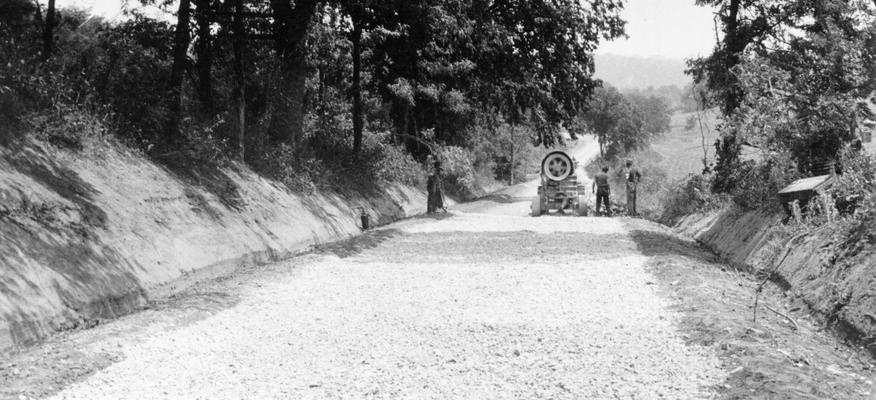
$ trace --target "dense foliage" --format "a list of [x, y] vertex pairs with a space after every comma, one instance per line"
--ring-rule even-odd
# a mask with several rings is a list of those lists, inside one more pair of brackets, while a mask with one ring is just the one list
[[[275, 0], [259, 2], [220, 0], [142, 1], [165, 8], [173, 17], [155, 20], [131, 10], [123, 21], [107, 21], [73, 10], [55, 10], [27, 0], [0, 1], [0, 102], [3, 120], [72, 143], [78, 139], [65, 128], [51, 129], [75, 113], [91, 116], [98, 125], [158, 159], [217, 161], [236, 158], [295, 185], [345, 172], [366, 173], [365, 178], [414, 179], [397, 170], [414, 168], [430, 154], [449, 162], [487, 167], [501, 179], [514, 179], [526, 150], [514, 144], [553, 146], [563, 141], [560, 131], [584, 111], [595, 87], [592, 52], [601, 40], [622, 36], [621, 1], [409, 0]], [[470, 182], [477, 173], [460, 173], [460, 182]]]
[[597, 137], [600, 148], [600, 154], [602, 158], [612, 160], [625, 153], [629, 153], [645, 147], [651, 139], [660, 134], [669, 130], [670, 124], [670, 111], [668, 103], [662, 97], [646, 96], [637, 92], [623, 94], [613, 87], [607, 86], [597, 88], [586, 112], [582, 114], [577, 122], [584, 126], [586, 130], [594, 133]]
[[722, 138], [717, 144], [718, 159], [714, 187], [717, 191], [730, 192], [746, 181], [741, 154], [744, 147], [756, 148], [761, 157], [756, 162], [767, 168], [770, 160], [787, 152], [799, 173], [810, 175], [824, 173], [827, 165], [836, 160], [842, 147], [855, 140], [862, 121], [872, 117], [865, 100], [874, 90], [876, 46], [876, 2], [857, 0], [802, 0], [788, 1], [700, 0], [700, 4], [717, 6], [724, 36], [710, 56], [690, 61], [690, 71], [697, 82], [706, 86], [711, 95], [710, 102], [723, 110], [725, 122], [721, 129]]

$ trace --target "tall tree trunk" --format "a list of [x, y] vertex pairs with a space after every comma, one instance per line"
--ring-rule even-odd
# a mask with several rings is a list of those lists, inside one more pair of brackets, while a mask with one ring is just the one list
[[43, 50], [42, 54], [44, 60], [50, 57], [53, 50], [54, 32], [54, 27], [56, 23], [55, 18], [55, 0], [48, 0], [48, 7], [46, 13], [46, 17], [43, 30]]
[[198, 97], [203, 107], [208, 113], [213, 111], [212, 80], [211, 72], [213, 59], [212, 54], [212, 36], [210, 28], [210, 24], [211, 0], [195, 0], [196, 7], [197, 33], [198, 40], [196, 46], [198, 82]]
[[35, 13], [37, 21], [39, 24], [43, 24], [43, 19], [41, 7], [39, 0], [34, 0], [35, 6]]
[[514, 174], [515, 166], [515, 145], [514, 141], [515, 135], [515, 126], [512, 124], [510, 127], [510, 136], [511, 136], [509, 156], [509, 186], [513, 186], [515, 183], [514, 178], [515, 178]]
[[181, 119], [181, 115], [183, 96], [183, 80], [185, 68], [187, 51], [190, 41], [189, 31], [190, 21], [190, 0], [180, 0], [177, 17], [178, 19], [175, 32], [173, 56], [173, 61], [170, 80], [170, 95], [169, 104], [170, 114], [168, 123], [165, 132], [167, 143], [173, 143], [180, 137], [179, 124]]
[[269, 139], [275, 143], [287, 142], [294, 146], [303, 136], [305, 109], [306, 57], [305, 39], [310, 22], [316, 12], [317, 0], [297, 0], [293, 9], [289, 0], [271, 0], [271, 5], [274, 12], [274, 32], [276, 39], [276, 49], [283, 62], [282, 77], [279, 83], [280, 91], [279, 96], [280, 104], [274, 107], [275, 111], [268, 131]]
[[[728, 15], [724, 16], [725, 34], [725, 45], [727, 61], [725, 64], [728, 71], [740, 63], [742, 53], [749, 42], [740, 36], [743, 36], [739, 31], [739, 16], [741, 5], [741, 0], [730, 0], [728, 11]], [[728, 83], [728, 95], [724, 104], [725, 114], [729, 115], [733, 111], [741, 104], [743, 94], [739, 86], [738, 80], [734, 74], [727, 73], [727, 77], [731, 80]]]
[[245, 110], [245, 88], [246, 82], [244, 58], [245, 34], [243, 0], [235, 0], [235, 13], [233, 22], [234, 46], [234, 64], [235, 86], [236, 115], [235, 122], [238, 158], [241, 162], [245, 162], [245, 131], [246, 125]]
[[[728, 72], [734, 67], [740, 63], [742, 54], [748, 43], [739, 30], [740, 13], [742, 5], [740, 0], [730, 0], [727, 10], [727, 14], [722, 16], [722, 21], [724, 25], [724, 46], [725, 56], [724, 65], [726, 69], [724, 84], [726, 87], [724, 97], [723, 111], [725, 115], [730, 115], [738, 108], [742, 101], [744, 94], [741, 89], [736, 75]], [[716, 164], [715, 169], [716, 175], [713, 181], [713, 190], [723, 192], [728, 190], [733, 186], [732, 173], [737, 167], [739, 148], [736, 144], [736, 138], [734, 132], [716, 140]]]
[[353, 12], [353, 16], [352, 20], [353, 26], [353, 30], [351, 38], [352, 46], [353, 72], [352, 92], [353, 102], [352, 107], [353, 129], [353, 150], [354, 154], [358, 154], [361, 149], [364, 123], [362, 109], [361, 78], [361, 44], [362, 28], [359, 16], [358, 7]]

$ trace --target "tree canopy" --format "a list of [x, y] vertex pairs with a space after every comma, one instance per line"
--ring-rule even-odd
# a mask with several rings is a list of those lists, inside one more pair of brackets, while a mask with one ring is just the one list
[[732, 173], [739, 169], [741, 145], [756, 146], [766, 152], [789, 152], [801, 173], [815, 173], [825, 161], [835, 160], [842, 146], [855, 138], [857, 125], [869, 116], [869, 110], [861, 104], [874, 90], [874, 67], [876, 23], [876, 2], [859, 0], [797, 0], [791, 1], [699, 0], [698, 3], [717, 7], [723, 35], [711, 55], [690, 61], [689, 71], [697, 82], [705, 84], [713, 104], [722, 108], [726, 120], [719, 143], [716, 188], [725, 191], [734, 185]]
[[423, 159], [433, 144], [471, 148], [476, 135], [493, 134], [504, 122], [524, 128], [533, 143], [551, 147], [562, 140], [559, 131], [587, 109], [590, 96], [599, 83], [593, 77], [593, 52], [600, 41], [623, 36], [622, 0], [447, 0], [184, 0], [177, 2], [150, 1], [174, 13], [171, 22], [151, 19], [134, 11], [122, 22], [105, 21], [69, 10], [60, 10], [48, 21], [48, 7], [55, 13], [54, 2], [40, 4], [25, 0], [6, 0], [0, 24], [4, 37], [2, 60], [3, 85], [18, 96], [34, 98], [33, 111], [63, 100], [73, 108], [82, 108], [87, 97], [89, 112], [100, 110], [118, 135], [156, 154], [174, 153], [196, 140], [210, 138], [210, 151], [257, 165], [274, 162], [281, 152], [293, 165], [323, 154], [351, 153], [357, 158], [366, 157], [367, 135], [379, 136], [381, 141], [403, 145], [413, 157]]
[[596, 88], [586, 112], [581, 115], [578, 124], [583, 125], [583, 130], [596, 134], [600, 147], [601, 155], [606, 158], [613, 158], [623, 153], [631, 152], [642, 148], [649, 144], [650, 140], [660, 134], [668, 131], [670, 127], [670, 108], [664, 99], [654, 96], [647, 96], [636, 93], [621, 94], [616, 88], [610, 86]]

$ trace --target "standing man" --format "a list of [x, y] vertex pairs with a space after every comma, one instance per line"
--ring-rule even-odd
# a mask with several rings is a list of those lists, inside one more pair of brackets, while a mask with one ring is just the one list
[[604, 204], [606, 215], [611, 216], [611, 212], [609, 199], [610, 189], [608, 172], [609, 168], [607, 166], [603, 166], [600, 172], [595, 175], [593, 182], [593, 190], [596, 194], [596, 207], [595, 211], [598, 216], [600, 213], [600, 206]]
[[444, 202], [442, 175], [441, 161], [435, 159], [430, 174], [427, 179], [427, 191], [428, 195], [427, 202], [427, 213], [436, 213], [439, 209], [447, 212]]
[[637, 216], [636, 204], [637, 198], [637, 187], [641, 178], [640, 172], [633, 165], [633, 161], [629, 159], [626, 162], [626, 170], [627, 168], [626, 179], [627, 205], [628, 216]]

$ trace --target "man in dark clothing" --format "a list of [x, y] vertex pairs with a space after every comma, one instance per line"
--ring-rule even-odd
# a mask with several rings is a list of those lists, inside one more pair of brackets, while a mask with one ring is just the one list
[[641, 174], [633, 165], [633, 160], [626, 160], [626, 166], [627, 170], [626, 177], [627, 207], [628, 215], [633, 216], [637, 215], [636, 205], [637, 195], [637, 187], [641, 178]]
[[427, 213], [433, 213], [442, 210], [446, 213], [447, 211], [444, 204], [443, 185], [441, 177], [442, 173], [441, 164], [439, 160], [434, 161], [432, 170], [427, 179], [427, 191], [428, 195], [427, 202]]
[[593, 189], [596, 194], [596, 207], [595, 211], [598, 215], [600, 212], [600, 206], [604, 204], [606, 215], [610, 216], [611, 212], [609, 200], [610, 189], [608, 172], [609, 168], [605, 165], [602, 169], [602, 172], [596, 174], [593, 183]]

